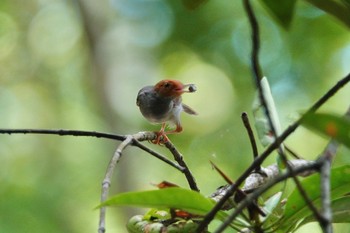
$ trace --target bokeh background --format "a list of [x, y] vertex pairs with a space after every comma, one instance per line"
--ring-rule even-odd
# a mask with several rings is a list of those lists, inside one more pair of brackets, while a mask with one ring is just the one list
[[[249, 66], [250, 46], [250, 29], [241, 1], [216, 0], [208, 2], [196, 10], [189, 10], [179, 1], [104, 0], [100, 1], [86, 0], [67, 1], [59, 0], [0, 0], [0, 128], [71, 129], [123, 134], [130, 134], [146, 130], [158, 130], [158, 126], [151, 125], [143, 118], [135, 104], [136, 95], [140, 88], [166, 78], [172, 78], [197, 85], [198, 92], [184, 96], [184, 102], [199, 112], [198, 116], [183, 116], [184, 133], [170, 137], [184, 156], [204, 194], [209, 194], [225, 182], [210, 167], [209, 160], [213, 161], [234, 180], [252, 163], [250, 143], [240, 119], [241, 112], [247, 111], [253, 122], [251, 108], [255, 93]], [[0, 232], [97, 232], [98, 211], [93, 208], [99, 204], [100, 187], [108, 162], [119, 142], [95, 138], [37, 135], [0, 135]], [[283, 129], [289, 125], [327, 90], [350, 71], [350, 34], [348, 28], [330, 16], [299, 0], [290, 30], [279, 27], [259, 2], [253, 1], [261, 28], [261, 62], [264, 73], [269, 79]], [[188, 187], [183, 175], [140, 150], [128, 148], [113, 177], [111, 194], [128, 191], [154, 189], [151, 184], [165, 180]], [[313, 160], [323, 149], [327, 140], [300, 127], [288, 140], [287, 144], [300, 155]], [[124, 224], [131, 215], [147, 211], [127, 208], [112, 208], [108, 210], [107, 232], [125, 232]], [[342, 115], [349, 105], [350, 89], [347, 85], [320, 110]], [[349, 150], [341, 147], [334, 166], [350, 162]], [[317, 223], [302, 227], [299, 232], [318, 232]], [[144, 143], [171, 158], [165, 148]], [[337, 225], [336, 232], [350, 232], [346, 225]], [[275, 154], [266, 163], [275, 163]]]

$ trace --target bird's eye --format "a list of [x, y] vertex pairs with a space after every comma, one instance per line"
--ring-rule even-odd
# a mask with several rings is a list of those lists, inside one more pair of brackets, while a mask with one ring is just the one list
[[164, 85], [165, 88], [168, 88], [172, 85], [170, 83], [166, 82]]

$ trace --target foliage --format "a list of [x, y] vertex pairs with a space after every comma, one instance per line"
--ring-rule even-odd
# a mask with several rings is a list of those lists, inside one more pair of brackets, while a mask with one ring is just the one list
[[205, 197], [197, 192], [177, 187], [168, 188], [157, 190], [136, 192], [126, 193], [120, 194], [110, 198], [110, 199], [98, 206], [100, 208], [104, 206], [122, 206], [122, 205], [153, 208], [175, 208], [190, 212], [191, 214], [205, 215], [214, 205], [213, 201]]

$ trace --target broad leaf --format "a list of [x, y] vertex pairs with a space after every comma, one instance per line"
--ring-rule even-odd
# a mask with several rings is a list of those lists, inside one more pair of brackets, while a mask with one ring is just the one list
[[329, 114], [307, 114], [302, 122], [302, 126], [303, 125], [309, 128], [325, 135], [333, 138], [339, 142], [350, 148], [350, 120], [343, 117], [341, 117]]
[[[298, 228], [303, 221], [311, 221], [313, 217], [310, 217], [312, 214], [304, 200], [297, 189], [295, 189], [288, 198], [287, 204], [285, 210], [282, 226], [280, 228], [284, 233], [288, 230], [292, 231]], [[332, 169], [330, 182], [331, 182], [331, 198], [332, 203], [336, 203], [337, 200], [344, 197], [349, 193], [350, 181], [350, 165], [346, 165], [341, 167]], [[305, 191], [313, 203], [319, 209], [321, 205], [320, 186], [320, 178], [319, 174], [315, 174], [315, 175], [305, 178], [301, 183]], [[339, 219], [342, 218], [339, 211]], [[336, 207], [341, 211], [340, 206]], [[338, 210], [336, 208], [335, 207], [334, 211]]]
[[[191, 190], [185, 189], [178, 187], [172, 187], [163, 189], [147, 191], [133, 192], [119, 194], [109, 199], [95, 208], [99, 208], [109, 206], [130, 206], [151, 208], [162, 209], [166, 209], [170, 208], [179, 209], [197, 215], [205, 215], [214, 207], [215, 203], [212, 199], [206, 197], [197, 192]], [[224, 221], [228, 217], [227, 213], [220, 210], [214, 218]], [[238, 222], [241, 226], [246, 223], [241, 219], [237, 218], [234, 223], [229, 224], [232, 226]]]
[[214, 206], [214, 201], [204, 196], [197, 192], [177, 187], [148, 191], [132, 192], [119, 194], [109, 199], [103, 203], [102, 203], [97, 207], [100, 208], [106, 206], [131, 206], [153, 208], [174, 208], [183, 210], [189, 212], [193, 214], [204, 215]]
[[276, 20], [276, 21], [286, 29], [288, 29], [291, 23], [294, 13], [295, 6], [296, 0], [285, 0], [281, 1], [277, 0], [261, 0], [271, 14]]

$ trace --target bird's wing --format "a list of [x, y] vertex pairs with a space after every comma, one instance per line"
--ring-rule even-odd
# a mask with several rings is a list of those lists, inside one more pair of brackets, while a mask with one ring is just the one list
[[192, 108], [185, 104], [182, 104], [184, 112], [185, 112], [192, 115], [198, 115], [198, 113], [192, 109]]

